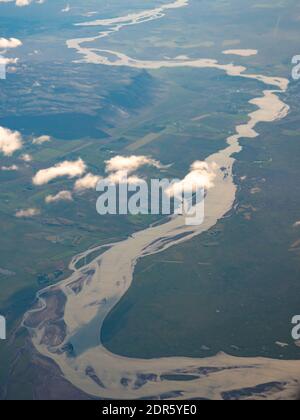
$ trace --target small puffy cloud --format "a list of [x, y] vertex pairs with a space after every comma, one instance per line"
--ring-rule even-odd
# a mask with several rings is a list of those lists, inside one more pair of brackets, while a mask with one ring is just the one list
[[57, 178], [64, 177], [73, 178], [82, 176], [86, 171], [86, 165], [82, 159], [78, 159], [77, 161], [65, 161], [58, 164], [52, 167], [38, 171], [36, 175], [33, 178], [33, 184], [39, 186], [44, 185]]
[[32, 143], [35, 145], [41, 145], [43, 144], [51, 141], [51, 137], [46, 135], [44, 135], [33, 139]]
[[3, 127], [0, 127], [0, 151], [6, 156], [11, 156], [13, 153], [22, 148], [23, 144], [22, 143], [22, 138], [21, 134], [17, 131], [13, 131]]
[[21, 155], [20, 159], [23, 161], [28, 163], [32, 161], [32, 156], [28, 154], [25, 154]]
[[253, 49], [234, 49], [230, 50], [227, 50], [223, 51], [223, 54], [226, 55], [235, 55], [243, 57], [248, 57], [253, 56], [258, 54], [258, 51]]
[[18, 61], [18, 58], [8, 58], [1, 55], [0, 56], [0, 79], [6, 79], [6, 74], [9, 73], [15, 73], [17, 70], [16, 65]]
[[294, 223], [293, 227], [297, 228], [300, 227], [300, 221], [298, 221]]
[[146, 165], [153, 166], [157, 168], [163, 168], [159, 161], [153, 159], [146, 156], [137, 156], [133, 155], [129, 157], [120, 156], [116, 156], [109, 160], [105, 162], [106, 164], [106, 172], [113, 172], [124, 171], [128, 173], [131, 173], [137, 170], [141, 167]]
[[33, 1], [31, 0], [16, 0], [16, 4], [18, 7], [22, 7], [27, 6]]
[[15, 216], [18, 218], [31, 218], [40, 215], [40, 210], [39, 210], [35, 208], [31, 208], [27, 209], [23, 209], [16, 212]]
[[95, 189], [98, 182], [101, 178], [100, 176], [94, 175], [91, 173], [89, 173], [84, 176], [84, 177], [79, 179], [75, 182], [74, 189], [76, 191], [81, 191], [89, 189]]
[[193, 192], [201, 188], [208, 190], [214, 187], [214, 180], [216, 177], [216, 172], [218, 168], [217, 164], [213, 163], [210, 164], [206, 162], [200, 161], [195, 161], [191, 166], [190, 171], [183, 180], [173, 183], [165, 192], [170, 196], [182, 196], [182, 191], [189, 192]]
[[62, 13], [67, 13], [71, 11], [71, 8], [69, 4], [67, 4], [66, 7], [61, 10]]
[[45, 198], [45, 202], [48, 204], [63, 201], [72, 201], [73, 199], [72, 195], [70, 191], [62, 191], [54, 195], [49, 195]]
[[197, 181], [198, 185], [202, 186], [207, 189], [210, 189], [214, 187], [214, 182], [213, 182], [216, 177], [216, 172], [219, 166], [215, 163], [209, 163], [202, 161], [195, 161], [191, 166], [191, 171], [189, 175], [193, 175]]
[[16, 165], [13, 165], [9, 166], [2, 166], [1, 169], [3, 171], [18, 171], [19, 169], [20, 168]]
[[3, 49], [7, 49], [16, 48], [22, 46], [22, 42], [18, 39], [14, 38], [5, 39], [7, 38], [0, 37], [0, 48]]
[[[4, 3], [13, 2], [17, 5], [15, 6], [22, 7], [27, 6], [31, 4], [33, 0], [0, 0], [0, 3]], [[37, 3], [42, 3], [45, 1], [43, 0], [38, 0]]]
[[[17, 64], [18, 60], [17, 58], [7, 58], [2, 55], [1, 55], [0, 56], [0, 60], [1, 72], [0, 77], [1, 79], [5, 79], [6, 75], [6, 71], [12, 72], [11, 73], [16, 71], [16, 67], [8, 67], [9, 65], [13, 65]], [[22, 43], [19, 39], [13, 38], [9, 38], [9, 39], [1, 37], [0, 38], [0, 49], [3, 49], [2, 50], [1, 54], [4, 54], [8, 49], [11, 49], [16, 48], [22, 45]]]
[[160, 163], [160, 162], [149, 157], [143, 155], [139, 156], [134, 155], [127, 157], [118, 155], [105, 162], [106, 164], [106, 172], [109, 174], [107, 178], [111, 183], [121, 183], [125, 182], [129, 184], [137, 184], [143, 181], [136, 176], [128, 176], [142, 167], [146, 165], [161, 169], [165, 167]]
[[18, 60], [18, 58], [7, 58], [0, 55], [0, 65], [4, 67], [5, 66], [16, 64], [17, 64]]

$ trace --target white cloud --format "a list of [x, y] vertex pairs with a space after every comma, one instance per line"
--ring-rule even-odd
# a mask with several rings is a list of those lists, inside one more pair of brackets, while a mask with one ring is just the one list
[[[18, 58], [7, 58], [0, 54], [0, 79], [6, 79], [6, 74], [9, 73], [15, 73], [17, 70], [16, 66], [15, 66], [18, 62]], [[6, 50], [1, 52], [2, 54], [6, 52]]]
[[20, 7], [28, 6], [32, 1], [33, 0], [16, 0], [16, 5]]
[[258, 54], [258, 51], [253, 49], [234, 49], [230, 50], [227, 50], [223, 51], [223, 54], [228, 55], [237, 55], [243, 57], [248, 57], [253, 56]]
[[5, 39], [7, 38], [0, 37], [0, 48], [6, 49], [15, 48], [22, 46], [22, 42], [18, 39], [14, 38]]
[[300, 221], [299, 221], [295, 222], [296, 223], [292, 226], [296, 228], [299, 227], [300, 227]]
[[[0, 3], [4, 3], [13, 2], [17, 5], [15, 6], [22, 7], [27, 6], [31, 4], [34, 0], [0, 0]], [[36, 3], [42, 4], [43, 2], [44, 4], [44, 0], [36, 0]]]
[[62, 191], [55, 195], [49, 195], [45, 198], [45, 202], [49, 204], [61, 201], [72, 201], [73, 199], [72, 195], [70, 191]]
[[51, 141], [51, 137], [47, 135], [43, 135], [33, 139], [32, 143], [36, 145], [41, 145], [47, 142], [50, 142]]
[[74, 187], [75, 191], [81, 191], [89, 189], [95, 189], [98, 182], [101, 178], [100, 176], [94, 175], [92, 173], [88, 173], [82, 178], [77, 180], [75, 183]]
[[16, 165], [13, 165], [9, 166], [2, 166], [1, 169], [3, 171], [18, 171], [19, 169], [20, 168]]
[[201, 161], [195, 161], [191, 166], [190, 171], [183, 180], [175, 183], [169, 187], [165, 192], [170, 196], [182, 196], [182, 191], [188, 192], [192, 192], [200, 188], [208, 190], [214, 187], [214, 180], [216, 177], [216, 172], [218, 168], [217, 164], [213, 163], [211, 164]]
[[23, 209], [16, 212], [15, 216], [18, 218], [29, 218], [34, 217], [40, 215], [40, 210], [39, 210], [35, 208], [30, 208], [28, 209]]
[[0, 37], [0, 49], [4, 49], [1, 51], [0, 58], [1, 73], [0, 77], [1, 79], [5, 79], [6, 75], [6, 71], [10, 71], [11, 73], [16, 71], [16, 67], [8, 67], [6, 66], [18, 64], [17, 63], [19, 58], [9, 58], [2, 56], [8, 51], [6, 50], [19, 47], [23, 44], [22, 43], [19, 39], [13, 38], [6, 38]]
[[33, 184], [40, 186], [46, 184], [55, 179], [60, 177], [64, 177], [73, 178], [82, 176], [86, 171], [86, 165], [81, 158], [76, 161], [65, 161], [47, 169], [40, 170], [33, 178]]
[[32, 161], [33, 160], [31, 155], [27, 154], [23, 154], [20, 158], [21, 160], [28, 163]]
[[66, 7], [61, 10], [62, 13], [66, 13], [70, 12], [71, 8], [69, 4], [67, 4]]
[[2, 66], [6, 66], [12, 64], [17, 64], [18, 60], [18, 58], [7, 58], [0, 55], [0, 65]]
[[165, 168], [160, 162], [149, 157], [143, 155], [139, 156], [134, 155], [127, 157], [118, 155], [105, 162], [106, 164], [106, 171], [109, 175], [106, 179], [113, 183], [121, 183], [125, 182], [129, 184], [136, 184], [142, 182], [142, 179], [135, 176], [128, 176], [140, 168], [147, 165], [155, 167], [160, 169]]
[[116, 156], [109, 160], [105, 162], [106, 164], [106, 172], [112, 172], [125, 171], [129, 174], [135, 171], [141, 167], [146, 165], [153, 166], [157, 168], [163, 168], [159, 161], [153, 159], [146, 156], [137, 156], [133, 155], [129, 157], [120, 156]]
[[22, 148], [22, 138], [21, 134], [17, 131], [13, 131], [3, 127], [0, 127], [0, 151], [6, 156], [11, 156], [13, 153]]

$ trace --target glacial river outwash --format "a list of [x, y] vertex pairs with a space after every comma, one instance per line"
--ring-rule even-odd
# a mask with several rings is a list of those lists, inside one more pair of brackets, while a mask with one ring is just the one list
[[183, 216], [173, 217], [163, 224], [149, 227], [120, 242], [107, 245], [103, 253], [83, 267], [77, 268], [78, 261], [102, 248], [91, 249], [73, 258], [70, 267], [73, 274], [62, 282], [38, 292], [38, 305], [26, 314], [23, 323], [29, 330], [37, 350], [57, 363], [68, 380], [86, 393], [100, 398], [129, 399], [153, 398], [170, 399], [209, 398], [214, 399], [227, 398], [232, 390], [254, 389], [259, 386], [259, 393], [266, 395], [276, 388], [276, 396], [286, 397], [294, 392], [296, 371], [300, 371], [300, 361], [283, 361], [259, 358], [238, 358], [223, 354], [204, 359], [174, 357], [145, 360], [122, 357], [108, 351], [100, 341], [100, 331], [106, 317], [129, 289], [138, 260], [146, 256], [152, 255], [189, 240], [209, 230], [231, 210], [235, 202], [237, 189], [233, 177], [233, 166], [237, 155], [241, 150], [240, 139], [257, 137], [256, 127], [258, 123], [270, 123], [285, 118], [290, 108], [281, 100], [280, 95], [287, 91], [289, 83], [287, 79], [247, 73], [246, 67], [232, 64], [221, 64], [212, 59], [191, 59], [184, 57], [159, 61], [134, 59], [120, 52], [94, 49], [90, 46], [93, 42], [121, 30], [127, 26], [139, 24], [164, 17], [166, 13], [178, 13], [178, 9], [189, 6], [189, 0], [178, 0], [157, 8], [117, 18], [87, 22], [79, 25], [90, 27], [102, 27], [102, 32], [94, 37], [69, 40], [67, 46], [76, 50], [84, 62], [108, 66], [124, 66], [152, 70], [163, 68], [209, 68], [213, 71], [225, 73], [229, 76], [255, 80], [261, 83], [262, 94], [249, 102], [257, 108], [249, 116], [248, 123], [235, 127], [235, 133], [227, 138], [226, 147], [206, 159], [207, 163], [217, 168], [213, 187], [206, 192], [204, 224], [188, 227]]

